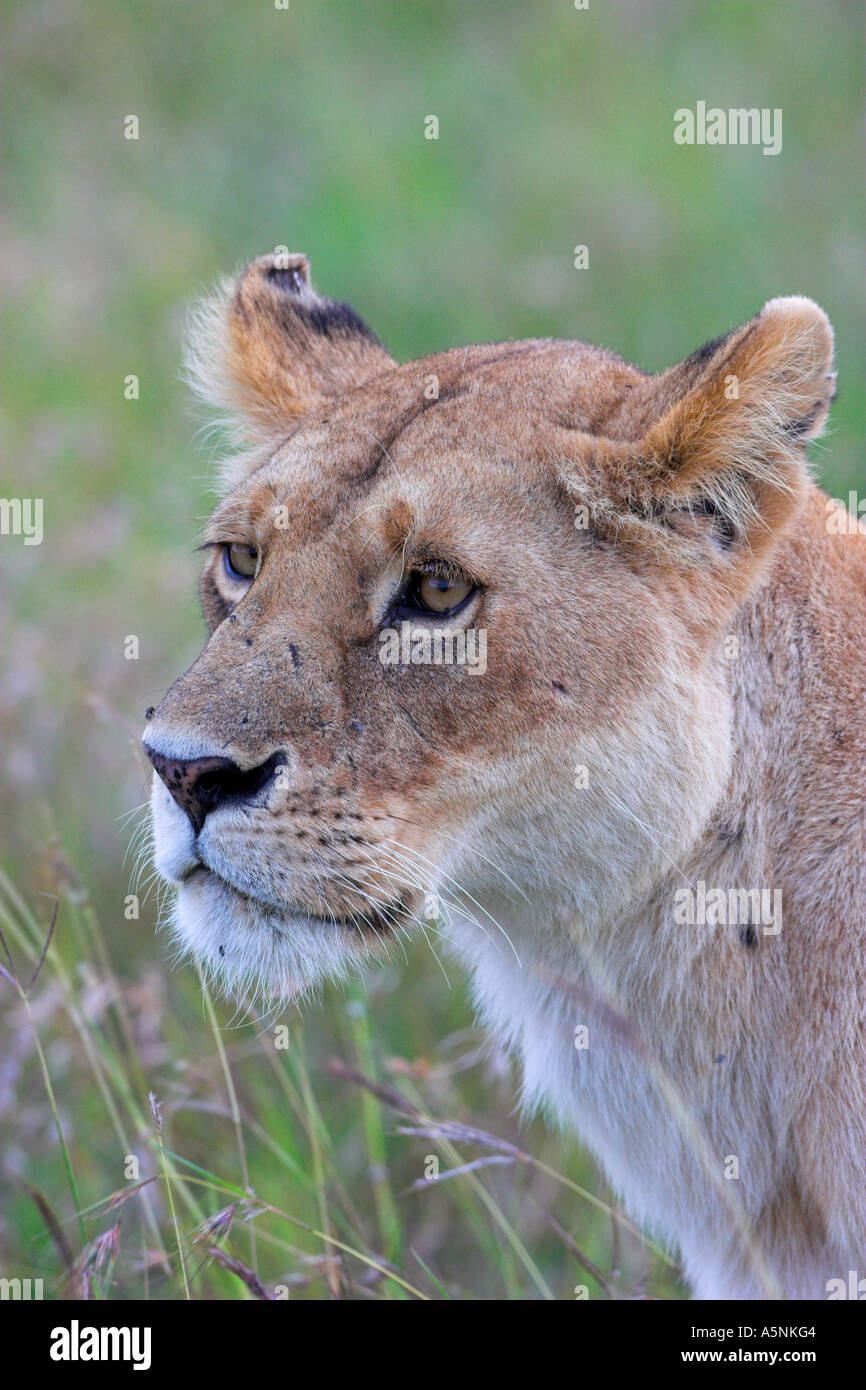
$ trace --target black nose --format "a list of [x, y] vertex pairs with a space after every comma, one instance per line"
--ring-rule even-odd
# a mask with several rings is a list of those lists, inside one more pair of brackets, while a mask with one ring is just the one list
[[196, 834], [200, 832], [209, 813], [229, 798], [248, 799], [261, 790], [271, 779], [278, 764], [286, 762], [282, 755], [275, 755], [258, 767], [244, 772], [231, 760], [219, 757], [209, 757], [186, 761], [166, 756], [145, 744], [145, 750], [159, 776], [178, 805], [188, 817]]

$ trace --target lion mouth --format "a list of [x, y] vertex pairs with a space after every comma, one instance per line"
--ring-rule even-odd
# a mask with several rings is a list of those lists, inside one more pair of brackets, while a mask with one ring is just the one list
[[217, 870], [201, 861], [184, 873], [179, 886], [184, 887], [208, 883], [213, 884], [229, 897], [238, 899], [255, 910], [267, 914], [270, 920], [275, 913], [288, 924], [302, 922], [313, 927], [336, 928], [364, 936], [369, 934], [381, 937], [392, 934], [394, 930], [411, 916], [408, 903], [398, 900], [387, 902], [374, 909], [368, 909], [362, 914], [344, 914], [330, 909], [319, 912], [298, 903], [275, 900], [240, 887]]

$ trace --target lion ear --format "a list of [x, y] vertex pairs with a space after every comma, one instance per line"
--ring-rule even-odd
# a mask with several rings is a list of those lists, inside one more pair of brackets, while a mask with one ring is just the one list
[[397, 365], [352, 308], [316, 294], [311, 284], [308, 260], [302, 253], [278, 253], [255, 259], [234, 281], [224, 280], [215, 293], [197, 306], [192, 315], [187, 340], [187, 377], [198, 397], [228, 415], [236, 443], [257, 449], [275, 447], [300, 417], [325, 407], [329, 401]]
[[641, 431], [629, 439], [570, 434], [558, 480], [571, 505], [580, 507], [581, 526], [591, 526], [597, 535], [627, 549], [637, 564], [691, 571], [693, 585], [706, 576], [708, 601], [742, 598], [766, 567], [803, 502], [809, 481], [804, 444], [821, 430], [834, 394], [833, 333], [825, 313], [811, 300], [795, 297], [770, 300], [752, 321], [706, 346], [660, 376], [642, 382]]
[[833, 332], [825, 312], [808, 298], [792, 297], [770, 300], [753, 320], [664, 373], [658, 383], [660, 413], [640, 444], [642, 460], [640, 489], [655, 515], [667, 519], [684, 509], [714, 517], [718, 536], [732, 547], [743, 546], [754, 553], [774, 543], [774, 535], [797, 509], [807, 475], [802, 445], [821, 431], [834, 395]]

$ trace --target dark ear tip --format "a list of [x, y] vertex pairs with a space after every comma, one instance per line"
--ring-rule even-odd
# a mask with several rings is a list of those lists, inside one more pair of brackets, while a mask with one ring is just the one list
[[307, 257], [302, 253], [293, 253], [282, 250], [259, 258], [250, 265], [244, 277], [251, 274], [262, 280], [279, 292], [297, 295], [311, 288], [310, 269]]
[[261, 288], [283, 295], [300, 295], [311, 291], [310, 276], [310, 264], [303, 252], [287, 252], [281, 248], [267, 256], [261, 256], [244, 267], [236, 282], [236, 294], [239, 303]]
[[282, 291], [290, 293], [299, 293], [310, 281], [305, 280], [301, 272], [296, 268], [288, 269], [273, 267], [267, 273], [268, 281]]

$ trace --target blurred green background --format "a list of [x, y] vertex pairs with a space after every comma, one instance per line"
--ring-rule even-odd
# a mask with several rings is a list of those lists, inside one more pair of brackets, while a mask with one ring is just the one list
[[[298, 1297], [391, 1297], [407, 1291], [368, 1263], [387, 1261], [428, 1297], [511, 1298], [629, 1295], [683, 1296], [672, 1269], [579, 1189], [612, 1199], [576, 1144], [515, 1117], [513, 1075], [496, 1050], [483, 1050], [456, 970], [448, 983], [422, 945], [349, 992], [327, 991], [321, 1009], [288, 1018], [289, 1049], [275, 1051], [272, 1025], [241, 1023], [220, 1005], [218, 1032], [191, 969], [170, 973], [151, 898], [127, 921], [132, 824], [119, 819], [146, 799], [147, 779], [137, 748], [143, 711], [194, 656], [202, 639], [193, 544], [211, 504], [212, 464], [178, 376], [185, 306], [219, 274], [282, 243], [310, 255], [316, 287], [355, 306], [400, 359], [465, 342], [542, 334], [585, 338], [657, 371], [747, 317], [775, 294], [806, 293], [823, 304], [836, 328], [840, 394], [814, 465], [832, 494], [862, 487], [863, 355], [862, 5], [854, 2], [594, 0], [581, 12], [569, 0], [346, 4], [146, 0], [4, 3], [4, 495], [44, 498], [43, 545], [2, 538], [4, 927], [19, 977], [26, 982], [58, 892], [57, 933], [28, 1005], [2, 980], [0, 1275], [45, 1276], [47, 1294], [91, 1287], [110, 1296], [182, 1297], [184, 1268], [195, 1296], [252, 1296], [244, 1275], [221, 1267], [192, 1229], [250, 1189], [277, 1208], [251, 1220], [243, 1202], [216, 1230], [227, 1254]], [[327, 1068], [333, 1057], [399, 1088], [427, 1113], [473, 1124], [516, 1143], [536, 1161], [495, 1164], [420, 1192], [409, 1190], [433, 1152], [445, 1167], [492, 1151], [461, 1143], [457, 1153], [397, 1132], [397, 1112]], [[783, 150], [675, 146], [672, 112], [697, 102], [783, 109]], [[74, 1220], [73, 1178], [84, 1209], [128, 1184], [123, 1155], [139, 1154], [142, 1178], [158, 1171], [146, 1091], [159, 1095], [178, 1226], [163, 1181], [115, 1210]], [[290, 1217], [352, 1247], [322, 1264], [324, 1242]], [[575, 245], [589, 246], [589, 269], [574, 270]], [[140, 399], [123, 398], [127, 375], [140, 377]], [[122, 138], [128, 114], [140, 120], [138, 141]], [[140, 659], [123, 658], [128, 634], [139, 636]], [[426, 116], [439, 117], [439, 140], [424, 139]], [[55, 1094], [49, 1106], [36, 1038]]]

